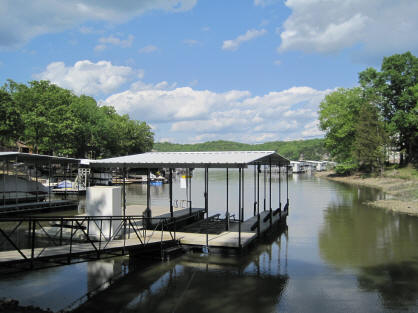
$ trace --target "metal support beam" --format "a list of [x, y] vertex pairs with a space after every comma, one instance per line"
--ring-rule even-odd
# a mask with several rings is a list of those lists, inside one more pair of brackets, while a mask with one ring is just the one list
[[169, 170], [169, 192], [170, 210], [170, 215], [172, 219], [174, 217], [173, 210], [173, 190], [172, 185], [173, 185], [172, 181], [173, 175], [173, 170], [171, 167]]
[[257, 192], [256, 177], [256, 169], [257, 171], [256, 167], [258, 166], [254, 165], [254, 212], [253, 216], [256, 216], [257, 212], [257, 200], [256, 196]]
[[242, 180], [241, 175], [242, 177], [242, 170], [243, 169], [239, 168], [239, 202], [238, 204], [239, 218], [238, 231], [239, 229], [238, 244], [239, 248], [241, 248], [241, 222], [242, 224], [241, 215], [241, 207], [242, 197], [241, 193], [242, 189], [241, 188]]
[[241, 181], [242, 179], [241, 187], [242, 191], [241, 193], [242, 201], [241, 210], [242, 208], [241, 217], [241, 221], [244, 222], [244, 210], [245, 206], [244, 187], [244, 176], [245, 170], [246, 169], [242, 168]]
[[272, 223], [272, 168], [271, 159], [270, 157], [269, 164], [269, 200], [270, 218], [270, 226]]
[[[145, 217], [149, 218], [152, 216], [151, 211], [151, 202], [150, 183], [150, 169], [147, 169], [147, 205], [146, 209], [144, 213]], [[150, 221], [149, 222], [150, 224]]]
[[264, 187], [264, 211], [266, 211], [266, 189], [267, 191], [266, 186], [266, 165], [263, 165], [263, 171]]
[[258, 224], [257, 231], [257, 235], [259, 238], [260, 234], [260, 210], [259, 201], [260, 195], [259, 190], [260, 180], [259, 182], [261, 167], [260, 169], [260, 165], [257, 165], [257, 226]]
[[230, 169], [226, 168], [226, 230], [229, 230], [230, 219], [229, 214], [229, 170]]

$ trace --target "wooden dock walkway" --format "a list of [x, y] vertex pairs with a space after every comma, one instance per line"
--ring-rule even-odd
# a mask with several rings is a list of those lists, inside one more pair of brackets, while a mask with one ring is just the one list
[[12, 214], [19, 213], [30, 213], [49, 210], [54, 209], [64, 209], [68, 210], [77, 209], [78, 205], [78, 201], [64, 200], [52, 200], [54, 201], [22, 202], [23, 203], [8, 204], [0, 206], [0, 215]]

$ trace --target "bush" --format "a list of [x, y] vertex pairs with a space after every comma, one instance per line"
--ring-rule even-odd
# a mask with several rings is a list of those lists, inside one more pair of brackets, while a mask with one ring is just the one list
[[351, 175], [355, 170], [356, 172], [357, 166], [353, 163], [341, 163], [336, 166], [335, 169], [337, 175], [346, 176]]

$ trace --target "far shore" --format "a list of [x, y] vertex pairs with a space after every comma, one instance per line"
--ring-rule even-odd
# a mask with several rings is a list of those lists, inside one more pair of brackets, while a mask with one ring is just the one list
[[388, 177], [384, 176], [380, 177], [362, 177], [361, 174], [356, 174], [349, 176], [335, 176], [335, 172], [330, 171], [324, 172], [316, 172], [316, 177], [324, 178], [348, 184], [365, 186], [377, 188], [392, 196], [391, 199], [380, 200], [367, 202], [366, 204], [371, 206], [416, 216], [418, 217], [418, 180], [412, 179], [405, 179], [394, 176], [395, 177]]

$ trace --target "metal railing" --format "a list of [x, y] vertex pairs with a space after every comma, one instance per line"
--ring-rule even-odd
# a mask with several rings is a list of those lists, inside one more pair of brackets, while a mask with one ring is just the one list
[[[163, 243], [164, 239], [164, 232], [168, 233], [170, 240], [176, 240], [175, 229], [171, 231], [173, 221], [166, 218], [150, 218], [142, 216], [80, 216], [72, 217], [54, 216], [42, 217], [29, 216], [25, 217], [0, 218], [0, 263], [12, 263], [27, 262], [31, 264], [38, 260], [60, 258], [67, 258], [67, 263], [71, 263], [71, 258], [86, 255], [92, 255], [100, 258], [101, 254], [119, 250], [124, 254], [129, 249], [157, 242]], [[155, 234], [156, 230], [161, 231], [161, 237], [157, 240]]]

